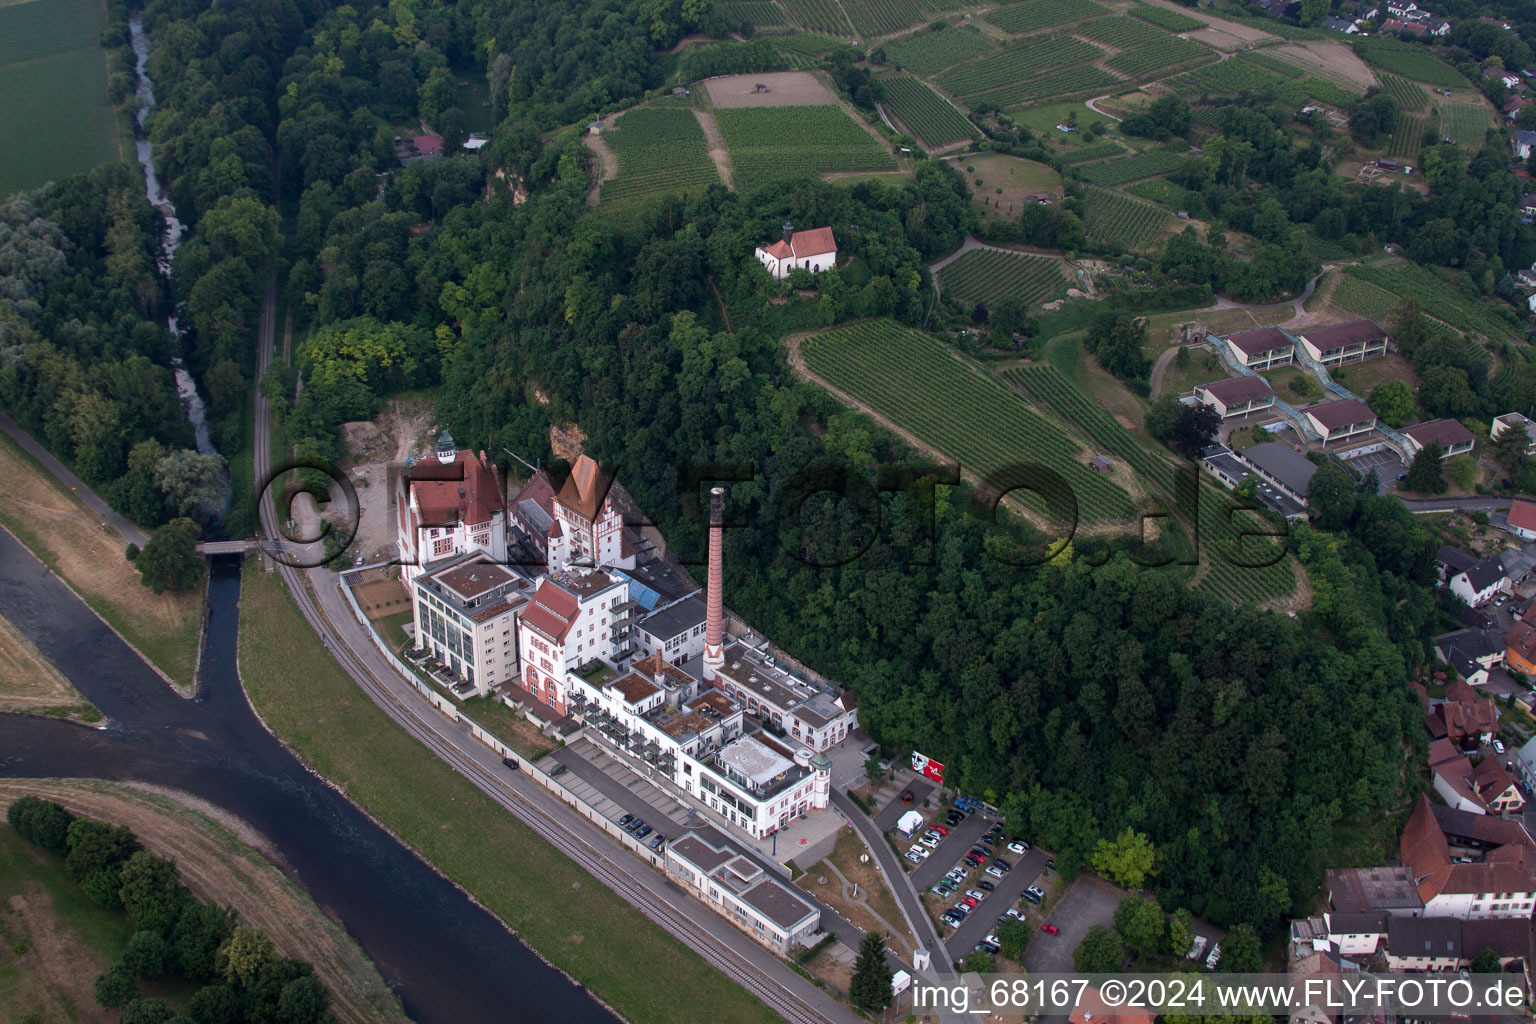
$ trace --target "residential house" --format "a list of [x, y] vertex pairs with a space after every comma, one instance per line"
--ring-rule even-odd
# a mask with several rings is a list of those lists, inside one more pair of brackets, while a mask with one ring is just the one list
[[1506, 577], [1510, 582], [1512, 588], [1522, 586], [1536, 568], [1536, 558], [1522, 550], [1517, 548], [1505, 548], [1498, 552], [1499, 561]]
[[1478, 607], [1500, 594], [1509, 593], [1509, 581], [1498, 558], [1493, 555], [1479, 560], [1475, 565], [1451, 577], [1448, 585], [1451, 592], [1471, 607]]
[[[1520, 216], [1523, 223], [1530, 223], [1536, 219], [1536, 195], [1527, 195], [1522, 197], [1520, 208]], [[1523, 97], [1515, 97], [1524, 101], [1526, 103], [1531, 102]]]
[[1388, 923], [1387, 964], [1390, 971], [1455, 971], [1462, 961], [1461, 921], [1454, 917], [1432, 917], [1427, 915], [1419, 918], [1394, 918]]
[[1525, 800], [1508, 771], [1497, 756], [1489, 755], [1473, 769], [1469, 778], [1471, 786], [1488, 813], [1501, 816], [1519, 814], [1523, 808]]
[[813, 945], [813, 937], [820, 929], [820, 910], [796, 889], [770, 874], [747, 855], [726, 843], [713, 843], [698, 835], [685, 834], [667, 843], [664, 862], [666, 874], [716, 912], [728, 918], [756, 941], [786, 956], [796, 947]]
[[1266, 380], [1257, 376], [1239, 376], [1196, 386], [1194, 390], [1195, 397], [1203, 404], [1216, 410], [1223, 419], [1238, 417], [1271, 410], [1276, 397]]
[[[1454, 917], [1462, 919], [1501, 918], [1530, 919], [1536, 900], [1536, 853], [1527, 842], [1514, 842], [1481, 852], [1460, 850], [1454, 859], [1446, 835], [1433, 812], [1427, 796], [1421, 795], [1406, 825], [1400, 841], [1400, 855], [1405, 865], [1412, 871], [1424, 909], [1424, 918]], [[1411, 951], [1423, 957], [1422, 944], [1397, 947], [1399, 956]], [[1394, 945], [1389, 923], [1389, 946]]]
[[435, 458], [418, 462], [396, 478], [397, 551], [402, 567], [402, 579], [408, 588], [424, 563], [479, 551], [488, 562], [507, 562], [505, 501], [497, 471], [482, 452], [459, 450], [450, 434], [445, 429], [436, 441]]
[[1486, 814], [1487, 810], [1477, 795], [1469, 780], [1473, 767], [1468, 757], [1457, 747], [1448, 740], [1440, 739], [1430, 743], [1429, 766], [1433, 790], [1452, 808], [1477, 814]]
[[1506, 516], [1507, 530], [1526, 541], [1536, 539], [1536, 503], [1516, 499], [1511, 501], [1511, 506]]
[[1401, 18], [1408, 13], [1417, 9], [1417, 5], [1412, 2], [1406, 2], [1406, 0], [1388, 0], [1388, 2], [1384, 5], [1388, 16], [1394, 18]]
[[509, 521], [513, 530], [526, 549], [530, 560], [547, 569], [549, 532], [555, 521], [555, 505], [556, 493], [548, 474], [541, 470], [536, 472], [512, 500], [509, 509]]
[[1516, 130], [1512, 141], [1512, 145], [1515, 157], [1520, 160], [1525, 160], [1530, 157], [1533, 145], [1536, 145], [1536, 132], [1525, 130]]
[[1392, 916], [1384, 911], [1346, 912], [1333, 911], [1324, 914], [1327, 938], [1331, 949], [1340, 955], [1359, 962], [1374, 956], [1387, 934], [1387, 925]]
[[1490, 67], [1483, 70], [1482, 76], [1485, 81], [1497, 79], [1501, 81], [1507, 89], [1514, 89], [1520, 86], [1521, 81], [1518, 75], [1499, 68]]
[[815, 273], [832, 269], [836, 263], [838, 247], [831, 227], [823, 227], [797, 232], [788, 221], [783, 226], [781, 239], [766, 246], [758, 246], [755, 251], [756, 257], [776, 280], [787, 278], [792, 270], [802, 268]]
[[[1513, 124], [1517, 117], [1520, 110], [1530, 103], [1529, 99], [1521, 95], [1515, 94], [1508, 97], [1503, 104], [1502, 109], [1507, 123]], [[1522, 205], [1522, 216], [1528, 215]]]
[[1377, 7], [1371, 6], [1362, 6], [1357, 11], [1357, 21], [1370, 21], [1376, 18], [1379, 12]]
[[1519, 817], [1505, 818], [1467, 812], [1440, 805], [1432, 805], [1431, 810], [1453, 856], [1465, 856], [1480, 857], [1501, 846], [1516, 845], [1536, 846]]
[[1444, 582], [1457, 574], [1465, 571], [1477, 563], [1477, 557], [1456, 547], [1446, 544], [1439, 549], [1436, 556], [1438, 573], [1440, 581]]
[[1504, 635], [1505, 649], [1504, 660], [1509, 671], [1522, 674], [1530, 678], [1536, 678], [1536, 627], [1525, 621], [1516, 621]]
[[638, 620], [635, 626], [635, 648], [637, 657], [648, 657], [659, 652], [670, 664], [681, 665], [703, 655], [705, 634], [706, 603], [702, 592], [695, 592], [685, 597], [658, 607]]
[[1442, 18], [1430, 17], [1423, 23], [1427, 34], [1436, 37], [1443, 37], [1449, 34], [1452, 28], [1451, 23], [1447, 20]]
[[1075, 1007], [1069, 1017], [1070, 1024], [1152, 1024], [1156, 1015], [1145, 1010], [1128, 1008], [1123, 999], [1114, 1003], [1106, 1003], [1097, 987], [1087, 986], [1078, 991]]
[[1270, 326], [1218, 336], [1216, 340], [1225, 345], [1237, 361], [1249, 369], [1260, 371], [1291, 364], [1294, 359], [1294, 339], [1277, 327]]
[[1403, 429], [1402, 433], [1408, 438], [1411, 453], [1415, 455], [1433, 441], [1441, 444], [1443, 460], [1471, 452], [1474, 446], [1474, 435], [1455, 419], [1437, 419]]
[[1311, 358], [1329, 368], [1383, 355], [1387, 352], [1390, 339], [1386, 331], [1373, 321], [1367, 318], [1322, 327], [1306, 329], [1298, 334], [1299, 340]]
[[485, 562], [480, 554], [472, 552], [430, 563], [412, 578], [410, 586], [416, 645], [428, 651], [461, 681], [451, 688], [460, 696], [483, 696], [501, 684], [518, 679], [518, 621], [533, 585], [503, 565]]
[[1515, 429], [1524, 431], [1528, 439], [1526, 451], [1527, 455], [1536, 455], [1536, 422], [1517, 412], [1496, 416], [1492, 422], [1490, 432], [1490, 439], [1497, 440], [1506, 430]]
[[568, 673], [599, 662], [622, 670], [632, 653], [628, 619], [633, 606], [628, 594], [628, 580], [601, 570], [574, 568], [558, 571], [540, 579], [520, 617], [518, 634], [523, 688], [558, 714], [567, 715]]
[[1342, 974], [1342, 967], [1337, 956], [1327, 951], [1313, 951], [1293, 961], [1289, 968], [1289, 980], [1296, 992], [1319, 995], [1314, 1002], [1291, 1007], [1289, 1015], [1289, 1024], [1336, 1024], [1340, 1016], [1330, 1008], [1330, 1000], [1322, 995], [1323, 991], [1338, 992], [1337, 983]]
[[1347, 440], [1370, 433], [1376, 426], [1377, 418], [1367, 405], [1357, 399], [1341, 399], [1308, 407], [1304, 412], [1314, 429], [1321, 437], [1325, 445], [1332, 442]]
[[1437, 636], [1434, 641], [1436, 654], [1439, 661], [1451, 666], [1459, 676], [1474, 686], [1486, 683], [1489, 670], [1505, 660], [1506, 636], [1497, 629], [1481, 629], [1465, 628]]
[[549, 528], [546, 545], [551, 571], [574, 561], [612, 568], [632, 569], [651, 558], [654, 549], [633, 524], [640, 522], [638, 513], [628, 506], [627, 498], [609, 475], [590, 456], [580, 455], [572, 466], [570, 474], [556, 496], [552, 508], [555, 521]]
[[1360, 31], [1353, 21], [1335, 16], [1329, 15], [1322, 20], [1321, 27], [1327, 29], [1347, 34], [1356, 34]]
[[1515, 767], [1521, 779], [1527, 790], [1536, 790], [1536, 736], [1517, 749], [1515, 760]]
[[1446, 739], [1462, 749], [1473, 749], [1489, 743], [1498, 730], [1498, 711], [1492, 698], [1479, 695], [1466, 680], [1456, 680], [1447, 685], [1444, 699], [1433, 707], [1425, 718], [1426, 728], [1432, 739]]

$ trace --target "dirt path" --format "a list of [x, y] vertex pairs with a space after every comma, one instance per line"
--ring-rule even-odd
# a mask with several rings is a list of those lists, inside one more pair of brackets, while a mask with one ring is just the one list
[[1168, 367], [1181, 349], [1181, 346], [1173, 346], [1164, 351], [1155, 362], [1149, 376], [1149, 393], [1151, 398], [1155, 400], [1160, 394], [1162, 381]]
[[1091, 98], [1084, 101], [1084, 105], [1094, 112], [1118, 122], [1123, 119], [1109, 113], [1095, 105], [1098, 101], [1111, 98], [1109, 93], [1101, 96]]
[[267, 931], [281, 954], [309, 961], [331, 995], [331, 1014], [343, 1024], [396, 1024], [407, 1020], [383, 979], [337, 922], [324, 915], [301, 889], [257, 852], [273, 850], [268, 841], [247, 824], [186, 794], [166, 789], [122, 785], [98, 780], [66, 781], [0, 779], [0, 807], [27, 793], [55, 800], [73, 812], [130, 827], [151, 853], [175, 861], [182, 881], [197, 897], [234, 907], [241, 921]]
[[733, 168], [723, 135], [713, 112], [695, 108], [693, 112], [707, 140], [709, 155], [727, 188], [734, 190]]
[[[614, 178], [618, 173], [618, 161], [616, 155], [606, 143], [601, 134], [587, 134], [585, 141], [589, 149], [599, 158], [599, 171], [597, 179], [587, 197], [587, 206], [594, 207], [598, 206], [601, 184], [605, 181]], [[611, 125], [613, 122], [611, 118], [607, 123]]]

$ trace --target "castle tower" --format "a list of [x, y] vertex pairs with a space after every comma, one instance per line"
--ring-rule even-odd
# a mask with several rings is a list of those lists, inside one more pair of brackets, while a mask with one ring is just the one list
[[703, 658], [703, 677], [706, 683], [716, 684], [718, 670], [723, 666], [723, 600], [722, 596], [723, 562], [723, 487], [716, 487], [711, 489], [706, 607], [706, 628]]
[[787, 245], [791, 244], [794, 229], [792, 223], [787, 219], [782, 228], [782, 237], [785, 244]]
[[809, 761], [809, 767], [814, 771], [814, 778], [812, 798], [811, 804], [814, 809], [825, 809], [829, 806], [831, 762], [825, 754], [819, 752]]
[[456, 444], [448, 430], [444, 429], [437, 440], [435, 450], [437, 459], [441, 464], [450, 465], [456, 461], [458, 449]]

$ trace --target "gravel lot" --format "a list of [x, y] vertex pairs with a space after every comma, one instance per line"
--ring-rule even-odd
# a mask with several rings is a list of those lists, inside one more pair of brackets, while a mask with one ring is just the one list
[[[838, 100], [812, 72], [774, 72], [729, 76], [711, 79], [704, 83], [712, 103], [716, 108], [806, 106], [835, 105]], [[767, 86], [767, 92], [757, 92], [756, 87], [760, 84]]]

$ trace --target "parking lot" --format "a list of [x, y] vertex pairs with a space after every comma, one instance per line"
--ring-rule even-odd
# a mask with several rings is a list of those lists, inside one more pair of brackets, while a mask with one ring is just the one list
[[1386, 493], [1395, 485], [1400, 474], [1406, 473], [1406, 469], [1397, 454], [1389, 449], [1346, 460], [1343, 464], [1361, 481], [1374, 469], [1377, 473], [1379, 480], [1379, 493]]
[[[940, 841], [927, 859], [917, 866], [909, 875], [913, 885], [921, 896], [950, 870], [991, 826], [994, 820], [981, 814], [969, 814], [964, 821], [950, 831], [949, 835]], [[944, 824], [943, 808], [924, 813], [928, 816], [928, 824]], [[900, 852], [904, 853], [923, 831], [919, 830], [912, 841], [903, 841], [898, 833], [894, 835]]]
[[1061, 930], [1054, 937], [1037, 931], [1024, 955], [1023, 966], [1032, 973], [1070, 973], [1073, 969], [1072, 953], [1093, 925], [1100, 924], [1113, 928], [1114, 911], [1125, 894], [1105, 881], [1084, 873], [1051, 909], [1047, 918]]
[[[945, 944], [952, 958], [958, 961], [971, 953], [977, 943], [999, 926], [997, 916], [1019, 905], [1024, 890], [1038, 879], [1044, 870], [1047, 856], [1034, 848], [1021, 855], [1009, 853], [1005, 844], [999, 844], [997, 854], [1015, 866], [1001, 879], [989, 876], [979, 869], [971, 875], [948, 905], [952, 906], [967, 888], [977, 888], [976, 882], [982, 880], [990, 881], [997, 887], [965, 919], [947, 940]], [[1045, 939], [1052, 941], [1049, 936], [1037, 935], [1030, 943]]]

